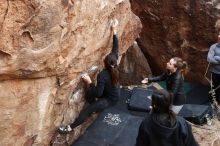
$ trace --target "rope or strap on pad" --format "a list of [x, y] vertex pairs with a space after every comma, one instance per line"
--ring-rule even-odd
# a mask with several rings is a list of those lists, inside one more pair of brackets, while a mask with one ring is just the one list
[[218, 118], [219, 121], [220, 119], [220, 110], [218, 104], [218, 102], [216, 100], [216, 92], [215, 92], [219, 87], [220, 89], [220, 85], [218, 85], [214, 90], [212, 78], [212, 74], [211, 73], [211, 78], [210, 80], [207, 76], [208, 70], [210, 66], [210, 62], [207, 66], [206, 71], [204, 75], [205, 79], [209, 82], [211, 89], [209, 92], [209, 93], [211, 96], [211, 106], [213, 110], [213, 116]]

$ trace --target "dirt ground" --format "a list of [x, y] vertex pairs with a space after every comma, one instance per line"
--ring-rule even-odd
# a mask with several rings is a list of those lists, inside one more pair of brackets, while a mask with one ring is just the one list
[[201, 146], [220, 146], [220, 121], [216, 120], [218, 119], [214, 119], [213, 118], [212, 123], [209, 127], [209, 125], [205, 125], [201, 126], [192, 125], [192, 130], [195, 137], [197, 141], [200, 145]]

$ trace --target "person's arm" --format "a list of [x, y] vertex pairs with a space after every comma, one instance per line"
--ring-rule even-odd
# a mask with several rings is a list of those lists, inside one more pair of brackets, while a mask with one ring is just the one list
[[212, 45], [209, 50], [207, 57], [207, 61], [210, 63], [215, 64], [219, 64], [220, 62], [218, 61], [214, 58], [215, 56], [215, 52], [214, 51], [216, 46], [214, 45]]
[[220, 65], [220, 56], [214, 56], [214, 59], [218, 62], [219, 62]]
[[150, 145], [148, 139], [148, 137], [145, 131], [144, 132], [144, 127], [142, 126], [144, 126], [142, 122], [139, 128], [138, 135], [136, 139], [136, 143], [135, 146], [143, 146]]
[[97, 78], [97, 85], [96, 86], [92, 83], [89, 84], [90, 91], [92, 92], [92, 95], [96, 96], [98, 98], [102, 96], [103, 94], [105, 83], [105, 81], [103, 75], [100, 73]]
[[164, 81], [166, 79], [167, 73], [162, 73], [164, 74], [154, 77], [148, 78], [148, 82], [155, 82]]
[[118, 40], [116, 28], [113, 27], [112, 30], [113, 28], [113, 46], [111, 52], [112, 53], [116, 56], [117, 60], [118, 58]]

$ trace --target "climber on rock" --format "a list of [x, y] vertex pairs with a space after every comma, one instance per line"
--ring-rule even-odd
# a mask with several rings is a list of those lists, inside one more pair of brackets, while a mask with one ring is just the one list
[[168, 63], [167, 61], [166, 67], [167, 71], [161, 75], [156, 77], [148, 78], [143, 79], [145, 80], [140, 81], [145, 84], [151, 82], [166, 81], [166, 87], [168, 91], [173, 93], [174, 95], [172, 110], [176, 113], [178, 113], [181, 109], [185, 103], [186, 98], [183, 85], [184, 83], [184, 79], [183, 75], [186, 74], [188, 68], [187, 66], [187, 62], [178, 57], [172, 57]]
[[103, 111], [105, 109], [114, 105], [115, 105], [118, 100], [120, 95], [119, 82], [119, 73], [117, 64], [118, 56], [118, 44], [117, 31], [116, 27], [118, 24], [118, 20], [114, 19], [111, 27], [113, 32], [113, 46], [110, 54], [109, 54], [105, 57], [104, 62], [105, 68], [98, 74], [97, 79], [97, 85], [95, 86], [92, 82], [91, 78], [87, 75], [82, 76], [83, 81], [84, 81], [87, 86], [87, 88], [86, 97], [91, 104], [83, 111], [80, 114], [78, 118], [74, 122], [69, 125], [61, 126], [58, 128], [58, 132], [62, 134], [66, 134], [70, 132], [76, 127], [83, 123], [92, 113], [97, 112]]

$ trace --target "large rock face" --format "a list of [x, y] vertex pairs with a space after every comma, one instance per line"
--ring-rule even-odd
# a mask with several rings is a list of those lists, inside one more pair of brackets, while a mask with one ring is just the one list
[[176, 56], [180, 56], [188, 62], [190, 69], [190, 71], [187, 77], [190, 80], [194, 80], [204, 82], [204, 74], [206, 69], [207, 63], [206, 59], [208, 51], [209, 46], [217, 40], [217, 34], [215, 30], [215, 23], [217, 19], [220, 15], [219, 14], [220, 5], [218, 0], [214, 0], [210, 1], [206, 0], [182, 0], [178, 1], [168, 0], [131, 0], [132, 8], [135, 13], [139, 16], [142, 22], [143, 29], [140, 35], [138, 42], [145, 55], [150, 61], [149, 63], [154, 74], [158, 74], [162, 72], [165, 68], [165, 64], [171, 57]]
[[142, 81], [144, 77], [148, 77], [152, 75], [151, 70], [149, 66], [148, 62], [143, 53], [137, 44], [137, 42], [135, 42], [127, 51], [122, 57], [119, 68], [120, 72], [120, 84], [125, 86], [132, 85], [140, 85], [141, 83], [141, 79]]
[[0, 0], [0, 28], [1, 32], [0, 39], [0, 87], [1, 91], [0, 96], [0, 145], [14, 146], [29, 145], [40, 145], [38, 146], [48, 145], [57, 126], [71, 122], [75, 119], [84, 105], [83, 90], [80, 78], [81, 74], [87, 71], [91, 71], [94, 77], [98, 70], [102, 69], [102, 61], [104, 57], [110, 50], [112, 46], [112, 35], [110, 29], [110, 22], [112, 18], [117, 18], [120, 23], [118, 28], [120, 45], [120, 54], [124, 53], [137, 36], [141, 28], [141, 24], [139, 20], [130, 10], [130, 4], [128, 0], [36, 0], [18, 0], [14, 1], [4, 0]]

